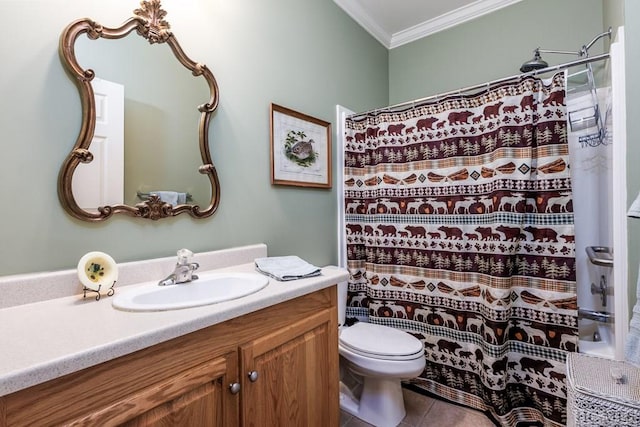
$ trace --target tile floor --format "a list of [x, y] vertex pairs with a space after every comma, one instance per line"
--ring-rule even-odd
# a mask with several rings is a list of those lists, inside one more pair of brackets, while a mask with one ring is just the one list
[[[405, 401], [405, 407], [407, 414], [398, 427], [494, 427], [494, 423], [489, 420], [483, 413], [439, 400], [405, 389], [403, 389]], [[366, 427], [371, 425], [356, 418], [341, 410], [341, 414], [340, 427]]]

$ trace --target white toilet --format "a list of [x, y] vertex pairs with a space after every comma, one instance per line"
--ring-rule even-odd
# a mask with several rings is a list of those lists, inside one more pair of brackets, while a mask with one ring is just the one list
[[[350, 327], [340, 326], [339, 339], [339, 350], [341, 367], [340, 400], [341, 409], [377, 427], [396, 427], [406, 415], [400, 380], [417, 377], [423, 372], [425, 365], [424, 348], [422, 342], [413, 336], [401, 330], [380, 325], [359, 322]], [[338, 285], [339, 323], [343, 326], [346, 316], [347, 282]], [[351, 376], [362, 383], [348, 387], [347, 376]]]

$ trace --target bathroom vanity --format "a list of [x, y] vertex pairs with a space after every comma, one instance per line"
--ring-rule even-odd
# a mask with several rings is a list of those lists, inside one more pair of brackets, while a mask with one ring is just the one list
[[[10, 364], [23, 363], [21, 372], [0, 371], [0, 392], [0, 426], [47, 425], [201, 425], [209, 426], [272, 425], [335, 426], [339, 424], [336, 283], [346, 279], [347, 274], [343, 269], [323, 268], [321, 276], [289, 282], [271, 281], [266, 288], [248, 297], [209, 306], [163, 312], [137, 313], [114, 310], [108, 297], [95, 301], [78, 303], [77, 297], [48, 301], [0, 310], [0, 321], [7, 320], [12, 313], [20, 323], [24, 311], [49, 309], [51, 316], [61, 313], [56, 326], [41, 324], [43, 331], [27, 330], [34, 333], [31, 350], [47, 354], [47, 337], [54, 329], [62, 333], [71, 319], [65, 311], [88, 309], [95, 314], [94, 336], [89, 337], [84, 352], [69, 348], [69, 355], [58, 360], [41, 360], [42, 364], [11, 360]], [[23, 351], [25, 359], [34, 359], [18, 346], [25, 341], [17, 335], [7, 348], [16, 356]], [[252, 263], [221, 269], [248, 272], [253, 270]], [[49, 336], [54, 348], [56, 340], [65, 340], [64, 336]], [[109, 359], [95, 364], [86, 361], [98, 357]], [[26, 387], [16, 386], [18, 379], [24, 384], [35, 383]], [[74, 371], [73, 364], [79, 367], [86, 364], [92, 365]], [[0, 355], [0, 363], [9, 357]], [[137, 351], [126, 351], [141, 346]]]

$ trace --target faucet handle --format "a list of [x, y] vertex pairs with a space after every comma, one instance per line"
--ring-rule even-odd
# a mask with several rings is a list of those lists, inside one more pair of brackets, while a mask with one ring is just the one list
[[177, 260], [178, 265], [185, 265], [190, 263], [190, 260], [193, 256], [193, 252], [187, 249], [183, 248], [184, 249], [180, 249], [177, 253], [178, 261]]

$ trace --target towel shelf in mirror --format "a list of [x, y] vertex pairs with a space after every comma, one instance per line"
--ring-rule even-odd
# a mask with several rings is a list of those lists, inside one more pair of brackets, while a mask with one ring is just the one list
[[[172, 33], [159, 0], [147, 0], [140, 2], [140, 8], [134, 10], [134, 15], [117, 28], [109, 28], [87, 18], [77, 20], [68, 25], [62, 33], [59, 46], [61, 62], [79, 90], [82, 107], [82, 124], [75, 144], [63, 162], [58, 179], [58, 193], [62, 206], [73, 217], [88, 221], [104, 221], [116, 213], [155, 220], [167, 217], [172, 217], [185, 212], [196, 218], [209, 217], [216, 211], [219, 203], [220, 189], [217, 173], [210, 154], [208, 137], [210, 120], [218, 104], [218, 85], [213, 75], [206, 65], [191, 60], [185, 53]], [[112, 49], [112, 43], [123, 43], [139, 36], [148, 41], [140, 47], [144, 52], [161, 48], [167, 52], [171, 65], [176, 64], [180, 76], [184, 75], [189, 81], [200, 81], [203, 89], [194, 90], [196, 95], [202, 93], [202, 104], [199, 100], [185, 108], [193, 108], [193, 113], [199, 115], [198, 125], [193, 127], [193, 143], [187, 138], [175, 138], [167, 143], [169, 147], [157, 141], [156, 135], [164, 132], [147, 123], [141, 135], [156, 144], [152, 149], [140, 148], [140, 139], [126, 142], [126, 153], [141, 152], [144, 157], [132, 167], [128, 165], [126, 170], [150, 170], [167, 176], [169, 170], [159, 162], [167, 158], [174, 160], [175, 153], [193, 149], [188, 158], [188, 166], [172, 162], [172, 167], [181, 169], [179, 174], [184, 175], [184, 168], [193, 168], [193, 179], [193, 187], [204, 189], [199, 193], [191, 192], [191, 183], [178, 185], [194, 195], [194, 199], [180, 205], [168, 203], [153, 195], [144, 200], [136, 200], [136, 191], [126, 191], [133, 199], [128, 203], [125, 196], [115, 201], [98, 202], [90, 207], [80, 202], [72, 187], [85, 178], [78, 178], [78, 172], [92, 163], [98, 163], [100, 154], [96, 128], [99, 124], [97, 117], [103, 107], [96, 99], [94, 76], [100, 76], [101, 69], [94, 70], [84, 62], [78, 46], [91, 42], [91, 46], [108, 45], [110, 51], [129, 50], [118, 45], [116, 49]], [[174, 80], [159, 84], [153, 83], [160, 95], [177, 92], [183, 96], [185, 91], [176, 89]], [[155, 65], [143, 71], [147, 77], [151, 75], [157, 76], [167, 64]], [[155, 183], [151, 181], [143, 184], [167, 188], [178, 184]], [[162, 112], [164, 122], [167, 116], [173, 120], [180, 111]], [[89, 194], [101, 192], [101, 188], [90, 188], [84, 191]], [[127, 54], [147, 58], [152, 53]], [[132, 101], [124, 105], [141, 105], [141, 101]], [[156, 111], [157, 107], [147, 105], [147, 111]], [[171, 123], [175, 127], [181, 127], [176, 123]], [[179, 146], [184, 139], [188, 142]], [[134, 122], [127, 118], [126, 123]], [[186, 122], [193, 123], [189, 118]]]

